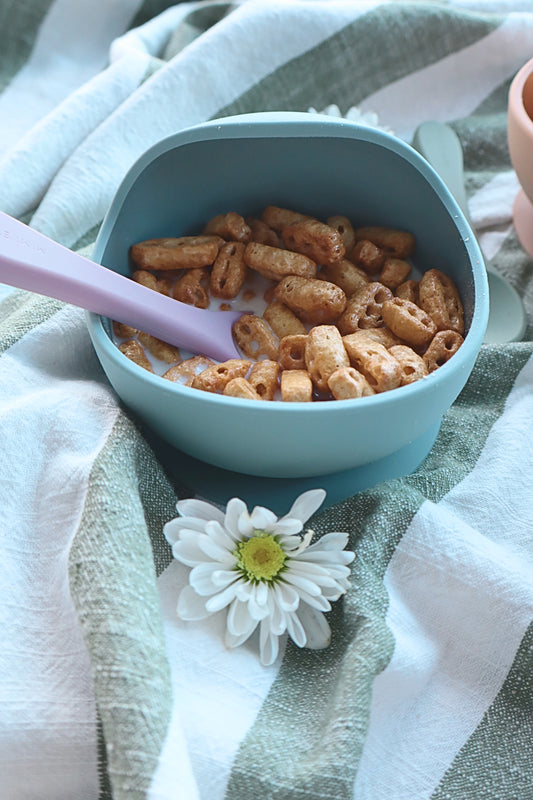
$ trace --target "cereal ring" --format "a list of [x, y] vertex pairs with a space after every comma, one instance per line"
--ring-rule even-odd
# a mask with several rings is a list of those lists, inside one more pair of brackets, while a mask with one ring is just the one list
[[424, 361], [430, 373], [446, 363], [458, 350], [464, 341], [463, 337], [456, 330], [444, 330], [436, 333], [423, 356]]
[[274, 400], [277, 391], [279, 387], [280, 364], [276, 361], [270, 360], [262, 360], [255, 363], [251, 369], [247, 380], [257, 393], [262, 400]]
[[382, 311], [383, 321], [388, 328], [401, 339], [414, 347], [424, 347], [431, 341], [437, 329], [431, 317], [421, 308], [408, 300], [394, 297], [383, 303]]
[[464, 315], [463, 308], [458, 291], [452, 279], [439, 270], [431, 269], [424, 273], [419, 283], [419, 297], [420, 306], [431, 316], [438, 330], [454, 330], [462, 335], [464, 331]]
[[197, 355], [182, 361], [178, 364], [171, 367], [164, 373], [162, 377], [168, 380], [179, 383], [183, 385], [190, 386], [197, 375], [207, 367], [214, 365], [214, 362], [206, 356]]
[[307, 330], [305, 326], [297, 316], [288, 307], [276, 300], [268, 304], [263, 313], [263, 317], [267, 322], [279, 339], [289, 335], [306, 334]]
[[140, 344], [156, 358], [170, 364], [173, 364], [181, 360], [181, 355], [178, 348], [145, 332], [139, 332], [138, 337]]
[[306, 369], [305, 353], [307, 338], [307, 334], [299, 334], [285, 336], [280, 340], [278, 354], [278, 360], [280, 365], [283, 370], [297, 369], [302, 370]]
[[416, 353], [412, 348], [406, 345], [395, 345], [389, 348], [389, 352], [397, 359], [401, 366], [402, 370], [402, 385], [410, 384], [428, 375], [427, 365], [421, 356]]
[[308, 278], [314, 277], [316, 273], [316, 263], [306, 256], [302, 254], [288, 251], [281, 248], [273, 247], [255, 242], [249, 242], [244, 252], [244, 260], [247, 266], [267, 278], [278, 281], [288, 275], [296, 275]]
[[304, 370], [290, 370], [281, 372], [280, 388], [282, 400], [286, 402], [312, 402], [312, 397], [313, 387], [311, 379], [308, 373]]
[[353, 339], [344, 336], [344, 343], [352, 366], [362, 373], [372, 388], [377, 392], [389, 391], [401, 385], [402, 371], [400, 364], [383, 345], [360, 337]]
[[310, 218], [308, 216], [291, 210], [274, 206], [269, 206], [264, 209], [261, 217], [261, 221], [268, 225], [272, 229], [277, 232], [281, 232], [285, 226]]
[[408, 300], [419, 306], [419, 286], [418, 281], [411, 279], [404, 282], [398, 286], [395, 292], [395, 296]]
[[209, 279], [209, 273], [207, 269], [203, 268], [197, 268], [195, 269], [187, 270], [176, 282], [172, 290], [172, 297], [181, 302], [200, 308], [208, 309], [209, 303], [209, 295], [205, 285]]
[[337, 230], [341, 236], [345, 249], [346, 254], [351, 251], [355, 244], [355, 233], [352, 225], [350, 221], [346, 216], [340, 215], [335, 215], [330, 217], [326, 221], [327, 225]]
[[244, 283], [247, 272], [247, 267], [244, 259], [245, 243], [233, 241], [222, 245], [211, 270], [209, 287], [211, 296], [226, 299], [233, 299], [238, 295]]
[[250, 361], [243, 359], [230, 359], [221, 363], [208, 366], [193, 378], [191, 385], [194, 388], [214, 393], [223, 393], [225, 386], [233, 379], [237, 377], [245, 377], [251, 365]]
[[401, 340], [387, 328], [381, 328], [359, 329], [343, 337], [344, 339], [349, 338], [355, 340], [361, 337], [365, 337], [368, 340], [381, 344], [388, 349], [395, 345], [401, 344]]
[[353, 367], [341, 367], [331, 374], [328, 380], [328, 386], [335, 400], [354, 399], [376, 394], [365, 377], [359, 371]]
[[314, 385], [322, 392], [328, 392], [328, 379], [333, 372], [341, 367], [348, 367], [350, 363], [341, 335], [337, 328], [332, 325], [320, 325], [311, 329], [307, 337], [305, 352], [305, 359], [307, 370]]
[[378, 328], [383, 326], [382, 309], [383, 303], [392, 298], [392, 293], [389, 288], [378, 282], [372, 282], [363, 286], [349, 298], [344, 312], [337, 322], [341, 334], [345, 335], [360, 329]]
[[297, 276], [287, 276], [281, 280], [275, 288], [274, 292], [275, 298], [287, 306], [304, 322], [312, 325], [327, 324], [333, 323], [342, 313], [346, 305], [346, 296], [340, 287], [332, 283], [317, 279], [308, 279]]
[[226, 396], [252, 400], [258, 400], [262, 399], [256, 391], [244, 377], [236, 377], [229, 381], [224, 388], [223, 393]]
[[260, 317], [252, 314], [244, 314], [233, 324], [233, 333], [236, 344], [246, 357], [257, 360], [261, 356], [265, 356], [269, 359], [274, 360], [278, 357], [278, 342], [277, 338], [266, 321]]
[[382, 266], [385, 256], [384, 251], [371, 241], [362, 239], [357, 242], [348, 255], [350, 260], [357, 266], [364, 270], [370, 275], [378, 272]]
[[392, 290], [397, 289], [407, 278], [411, 271], [411, 264], [405, 260], [393, 257], [387, 257], [383, 264], [379, 279], [382, 283]]
[[159, 279], [149, 271], [145, 270], [135, 270], [132, 275], [132, 279], [136, 282], [152, 290], [168, 295], [170, 292], [171, 283], [165, 280]]
[[224, 240], [217, 236], [186, 236], [175, 238], [165, 238], [146, 240], [133, 245], [130, 249], [130, 254], [133, 262], [139, 269], [154, 270], [168, 270], [198, 268], [212, 265]]
[[138, 334], [138, 330], [124, 323], [113, 321], [112, 323], [113, 331], [114, 335], [118, 338], [127, 339], [133, 338]]
[[204, 229], [203, 234], [219, 236], [225, 240], [247, 242], [250, 238], [251, 230], [242, 216], [235, 212], [229, 212], [227, 213], [218, 215], [212, 218], [207, 224]]
[[282, 238], [286, 247], [290, 250], [298, 252], [309, 257], [316, 263], [325, 264], [340, 260], [345, 254], [345, 247], [341, 235], [337, 229], [314, 219], [308, 219], [285, 227], [282, 231]]
[[245, 220], [251, 231], [250, 241], [253, 241], [270, 246], [276, 247], [280, 247], [281, 242], [278, 234], [264, 222], [262, 220], [251, 217], [247, 217]]
[[336, 262], [323, 266], [320, 271], [319, 277], [337, 285], [343, 290], [348, 298], [360, 288], [371, 281], [365, 270], [357, 266], [347, 259], [344, 258]]
[[363, 240], [369, 240], [388, 254], [403, 259], [408, 257], [413, 253], [415, 245], [415, 238], [411, 233], [386, 227], [376, 226], [366, 226], [360, 227], [355, 230], [356, 241]]
[[154, 372], [151, 364], [147, 357], [145, 352], [137, 340], [131, 339], [120, 344], [118, 349], [130, 360], [139, 366], [150, 372]]

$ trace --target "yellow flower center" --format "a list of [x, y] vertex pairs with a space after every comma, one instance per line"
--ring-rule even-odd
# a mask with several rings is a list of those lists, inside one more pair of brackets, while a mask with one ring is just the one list
[[262, 531], [255, 531], [253, 537], [238, 544], [233, 553], [237, 559], [237, 567], [247, 579], [253, 582], [264, 581], [270, 582], [277, 577], [284, 567], [287, 556], [282, 548], [273, 536]]

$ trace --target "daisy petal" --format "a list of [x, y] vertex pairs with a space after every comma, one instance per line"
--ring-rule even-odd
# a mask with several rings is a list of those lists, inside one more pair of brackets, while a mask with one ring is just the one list
[[219, 570], [221, 565], [212, 562], [210, 563], [203, 563], [198, 565], [193, 568], [189, 576], [189, 583], [198, 594], [204, 596], [208, 596], [219, 592], [219, 587], [212, 581], [212, 576], [214, 572]]
[[[258, 588], [258, 587], [253, 586], [248, 601], [248, 607], [249, 613], [254, 620], [261, 620], [269, 615], [269, 609], [267, 603], [258, 603]], [[262, 594], [259, 597], [262, 601]]]
[[327, 597], [321, 594], [317, 596], [313, 596], [303, 591], [300, 591], [300, 601], [306, 603], [318, 611], [322, 612], [326, 612], [331, 610], [331, 605]]
[[287, 515], [281, 518], [284, 520], [287, 518], [298, 519], [303, 525], [313, 515], [322, 504], [326, 496], [325, 490], [321, 489], [314, 489], [303, 493], [296, 499]]
[[232, 553], [217, 541], [213, 539], [210, 535], [199, 537], [198, 546], [204, 554], [211, 559], [227, 566], [236, 564], [236, 560]]
[[298, 647], [304, 647], [306, 644], [306, 636], [305, 631], [297, 615], [297, 611], [287, 615], [287, 630], [290, 637]]
[[239, 578], [239, 573], [234, 570], [226, 570], [221, 569], [213, 571], [211, 578], [214, 585], [219, 588], [223, 588], [238, 580]]
[[[293, 538], [302, 531], [303, 526], [301, 521], [297, 519], [285, 517], [278, 520], [275, 525], [275, 533], [282, 537]], [[296, 541], [295, 546], [301, 545], [301, 540], [299, 536]]]
[[186, 585], [182, 590], [179, 596], [177, 607], [177, 614], [182, 620], [189, 621], [193, 621], [203, 619], [209, 615], [205, 608], [205, 599], [198, 595], [191, 586]]
[[281, 610], [285, 612], [292, 612], [298, 607], [299, 601], [299, 594], [293, 587], [283, 582], [277, 582], [274, 586], [277, 602]]
[[273, 634], [278, 636], [283, 634], [285, 632], [287, 624], [286, 617], [286, 613], [281, 609], [279, 603], [277, 602], [278, 594], [274, 591], [270, 591], [268, 597], [268, 602], [270, 617], [270, 627]]
[[250, 519], [252, 526], [254, 530], [259, 530], [268, 532], [272, 532], [278, 519], [276, 515], [273, 512], [266, 508], [261, 506], [256, 506], [253, 510]]
[[178, 511], [182, 517], [191, 517], [205, 521], [216, 520], [223, 524], [224, 522], [224, 513], [216, 506], [208, 502], [192, 498], [179, 501], [176, 506]]
[[228, 611], [227, 622], [227, 631], [233, 636], [240, 637], [244, 635], [249, 636], [257, 626], [258, 622], [251, 617], [248, 611], [247, 604], [241, 602], [235, 598], [232, 602]]
[[225, 640], [226, 647], [231, 649], [239, 646], [246, 642], [250, 636], [254, 631], [258, 624], [259, 623], [255, 622], [251, 631], [238, 636], [232, 634], [226, 629]]
[[321, 550], [322, 551], [339, 550], [343, 550], [348, 542], [348, 535], [344, 532], [332, 532], [323, 535], [313, 544], [309, 546], [306, 552]]
[[235, 598], [235, 584], [232, 584], [222, 591], [210, 597], [208, 601], [205, 604], [206, 610], [210, 613], [215, 613], [228, 606]]
[[193, 567], [205, 562], [205, 556], [198, 545], [199, 534], [196, 533], [192, 539], [182, 535], [173, 545], [172, 548], [173, 555], [175, 559], [188, 566]]
[[306, 646], [311, 649], [322, 649], [328, 646], [331, 641], [331, 630], [328, 622], [323, 614], [308, 606], [302, 602], [297, 612], [301, 624], [305, 631], [306, 638], [307, 642]]
[[260, 657], [261, 663], [265, 666], [269, 666], [273, 664], [277, 657], [279, 652], [279, 644], [278, 637], [271, 632], [268, 620], [261, 621], [260, 632]]
[[241, 537], [239, 526], [239, 520], [242, 514], [248, 511], [245, 504], [240, 498], [231, 498], [226, 507], [226, 511], [224, 521], [224, 526], [228, 532], [234, 539], [235, 541], [239, 541]]
[[295, 587], [299, 590], [303, 590], [307, 592], [311, 595], [320, 595], [320, 590], [315, 582], [293, 572], [291, 568], [292, 564], [288, 568], [283, 574], [284, 581]]

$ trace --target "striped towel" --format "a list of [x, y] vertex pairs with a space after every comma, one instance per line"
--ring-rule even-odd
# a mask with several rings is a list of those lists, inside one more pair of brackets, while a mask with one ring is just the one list
[[260, 110], [360, 109], [409, 142], [417, 125], [427, 118], [450, 122], [464, 145], [470, 213], [486, 257], [521, 293], [530, 317], [522, 343], [483, 347], [469, 383], [445, 417], [433, 450], [414, 474], [382, 483], [319, 511], [312, 520], [315, 531], [347, 530], [355, 554], [348, 593], [328, 615], [333, 633], [331, 646], [319, 652], [298, 648], [289, 641], [272, 667], [262, 667], [252, 646], [225, 650], [218, 616], [196, 623], [179, 623], [174, 609], [188, 571], [173, 559], [162, 528], [175, 514], [176, 501], [197, 491], [171, 469], [177, 460], [119, 404], [95, 357], [80, 309], [29, 293], [0, 288], [0, 319], [0, 800], [485, 800], [533, 799], [533, 265], [514, 234], [511, 211], [518, 184], [510, 163], [506, 137], [506, 96], [512, 76], [533, 54], [532, 0], [451, 0], [447, 2], [380, 2], [376, 0], [261, 0], [170, 3], [163, 0], [0, 0], [0, 208], [71, 248], [90, 254], [103, 216], [125, 172], [145, 149], [166, 135], [209, 118]]

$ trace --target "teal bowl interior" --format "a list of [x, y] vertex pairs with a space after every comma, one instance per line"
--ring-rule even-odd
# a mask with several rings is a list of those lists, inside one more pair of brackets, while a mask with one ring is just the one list
[[361, 400], [305, 404], [253, 402], [219, 396], [176, 385], [142, 370], [122, 355], [111, 341], [108, 321], [91, 313], [87, 315], [90, 336], [109, 380], [126, 405], [166, 441], [186, 454], [216, 467], [253, 476], [297, 479], [372, 467], [373, 483], [387, 476], [387, 465], [393, 458], [397, 475], [411, 471], [430, 450], [443, 415], [466, 383], [480, 349], [488, 317], [488, 287], [481, 253], [464, 216], [435, 172], [412, 148], [386, 133], [341, 120], [310, 114], [265, 113], [215, 120], [168, 137], [144, 154], [129, 172], [118, 191], [101, 228], [94, 253], [95, 261], [129, 275], [128, 251], [133, 242], [151, 238], [198, 233], [213, 215], [234, 210], [245, 216], [258, 215], [267, 204], [291, 208], [323, 219], [337, 213], [349, 217], [355, 225], [383, 225], [412, 231], [418, 241], [412, 263], [416, 272], [436, 267], [451, 275], [463, 298], [467, 333], [463, 346], [449, 362], [427, 378], [409, 386]]

